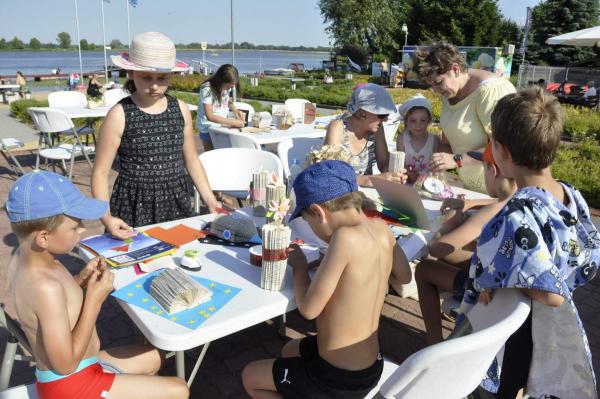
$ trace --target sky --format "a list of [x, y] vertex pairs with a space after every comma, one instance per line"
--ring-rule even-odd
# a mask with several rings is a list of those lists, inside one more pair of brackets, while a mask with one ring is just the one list
[[[234, 0], [234, 37], [236, 42], [248, 41], [254, 44], [265, 44], [299, 46], [329, 46], [329, 39], [325, 32], [325, 26], [318, 8], [318, 0]], [[225, 43], [230, 41], [230, 0], [138, 0], [138, 7], [130, 8], [130, 24], [132, 35], [145, 31], [161, 31], [178, 43], [200, 42], [204, 40], [210, 43]], [[0, 26], [0, 38], [11, 40], [15, 35], [27, 43], [33, 36], [44, 42], [56, 42], [57, 33], [64, 31], [69, 33], [76, 43], [75, 0], [0, 0], [0, 15], [15, 17], [2, 19]], [[102, 43], [101, 0], [77, 0], [79, 9], [80, 37], [94, 43]], [[125, 43], [128, 41], [126, 9], [126, 0], [104, 0], [106, 39], [107, 43], [116, 38]], [[504, 15], [520, 24], [524, 23], [526, 6], [533, 6], [541, 0], [499, 0], [498, 4]]]

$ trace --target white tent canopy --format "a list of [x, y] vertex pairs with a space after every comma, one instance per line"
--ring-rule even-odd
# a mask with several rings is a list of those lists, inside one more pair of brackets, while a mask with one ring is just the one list
[[552, 37], [546, 40], [546, 43], [552, 45], [561, 45], [584, 46], [592, 46], [596, 45], [600, 46], [600, 26], [598, 26], [589, 28], [560, 35]]

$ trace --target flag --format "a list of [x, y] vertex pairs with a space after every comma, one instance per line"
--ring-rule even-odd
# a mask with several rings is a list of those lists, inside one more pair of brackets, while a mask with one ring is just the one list
[[531, 7], [527, 7], [527, 13], [523, 37], [518, 53], [519, 54], [523, 56], [525, 54], [527, 46], [527, 41], [530, 28], [532, 12], [532, 8]]
[[136, 8], [138, 4], [138, 0], [128, 0], [130, 5], [135, 8], [135, 6]]

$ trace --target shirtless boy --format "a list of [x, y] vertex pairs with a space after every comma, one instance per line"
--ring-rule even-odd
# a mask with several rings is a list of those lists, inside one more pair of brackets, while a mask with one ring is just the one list
[[378, 325], [391, 271], [400, 282], [408, 283], [412, 277], [402, 250], [397, 246], [389, 228], [384, 222], [367, 218], [360, 208], [364, 197], [359, 193], [354, 171], [349, 164], [339, 161], [324, 161], [308, 167], [293, 181], [297, 204], [291, 218], [302, 216], [318, 237], [329, 243], [328, 250], [311, 283], [308, 273], [308, 264], [301, 250], [294, 248], [287, 261], [292, 265], [294, 294], [300, 313], [307, 319], [316, 319], [317, 335], [289, 342], [282, 348], [282, 358], [254, 361], [243, 370], [243, 381], [246, 391], [254, 398], [362, 398], [377, 385], [383, 369], [383, 361], [379, 352]]
[[[100, 344], [95, 325], [102, 304], [113, 289], [114, 276], [101, 258], [91, 260], [75, 278], [54, 256], [70, 252], [78, 243], [84, 230], [81, 220], [99, 219], [108, 209], [106, 202], [84, 197], [66, 177], [44, 171], [34, 171], [23, 176], [12, 186], [6, 206], [12, 229], [19, 241], [17, 268], [10, 278], [10, 291], [14, 302], [18, 320], [31, 345], [36, 362], [36, 389], [39, 398], [131, 399], [138, 398], [187, 398], [189, 394], [187, 386], [180, 378], [153, 376], [161, 366], [161, 356], [155, 348], [143, 345], [117, 348], [100, 352]], [[124, 374], [115, 374], [103, 370], [107, 363]]]

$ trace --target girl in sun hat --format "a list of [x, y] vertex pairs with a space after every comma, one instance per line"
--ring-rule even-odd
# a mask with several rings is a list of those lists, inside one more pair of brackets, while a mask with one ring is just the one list
[[420, 94], [416, 94], [400, 106], [398, 110], [404, 121], [405, 130], [398, 136], [396, 144], [397, 150], [405, 152], [405, 166], [408, 170], [409, 176], [416, 176], [420, 173], [428, 170], [428, 165], [433, 153], [439, 151], [439, 138], [427, 130], [432, 121], [431, 104], [427, 98]]
[[128, 71], [128, 80], [124, 87], [132, 94], [112, 107], [100, 129], [95, 163], [92, 176], [92, 194], [96, 199], [109, 200], [109, 172], [118, 153], [119, 172], [110, 197], [110, 209], [102, 220], [108, 232], [118, 238], [124, 239], [133, 235], [132, 227], [148, 225], [192, 216], [189, 180], [186, 175], [186, 170], [210, 212], [215, 212], [220, 205], [213, 195], [205, 172], [198, 158], [195, 145], [192, 118], [186, 103], [166, 94], [172, 73], [187, 71], [187, 65], [176, 60], [175, 46], [167, 36], [158, 32], [145, 32], [136, 36], [131, 43], [130, 52], [111, 57], [115, 65]]
[[372, 186], [369, 176], [373, 174], [373, 166], [377, 161], [377, 166], [383, 177], [392, 180], [404, 183], [407, 177], [405, 173], [392, 173], [388, 172], [389, 153], [383, 129], [382, 123], [387, 120], [389, 114], [393, 114], [397, 112], [395, 105], [391, 97], [384, 88], [376, 84], [369, 83], [356, 88], [353, 92], [347, 105], [349, 116], [331, 122], [327, 130], [325, 141], [325, 145], [334, 145], [343, 144], [351, 154], [349, 162], [357, 176], [358, 184], [362, 186]]

